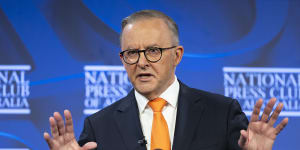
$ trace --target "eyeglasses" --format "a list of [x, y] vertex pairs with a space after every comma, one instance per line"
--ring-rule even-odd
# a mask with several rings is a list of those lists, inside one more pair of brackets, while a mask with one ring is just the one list
[[164, 48], [154, 47], [150, 47], [146, 49], [142, 50], [136, 49], [131, 49], [125, 50], [121, 52], [120, 51], [120, 56], [123, 58], [124, 62], [130, 65], [136, 64], [139, 61], [140, 57], [140, 52], [143, 52], [145, 57], [149, 62], [154, 63], [158, 62], [161, 59], [162, 55], [162, 51], [164, 50], [171, 49], [176, 47], [178, 46], [173, 46], [171, 47]]

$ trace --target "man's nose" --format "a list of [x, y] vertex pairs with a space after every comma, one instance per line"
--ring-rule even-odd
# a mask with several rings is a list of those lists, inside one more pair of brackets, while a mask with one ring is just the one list
[[148, 60], [146, 58], [144, 53], [142, 52], [140, 52], [140, 57], [137, 63], [139, 65], [137, 66], [144, 67], [149, 64]]

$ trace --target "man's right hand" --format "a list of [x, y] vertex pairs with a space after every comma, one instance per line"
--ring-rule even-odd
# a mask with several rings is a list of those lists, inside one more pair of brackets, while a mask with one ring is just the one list
[[86, 143], [83, 147], [80, 147], [76, 140], [74, 133], [73, 127], [73, 123], [71, 114], [69, 110], [65, 110], [64, 112], [65, 120], [65, 124], [62, 117], [59, 112], [54, 112], [53, 117], [50, 117], [49, 119], [52, 137], [46, 132], [44, 134], [44, 138], [49, 146], [50, 150], [89, 150], [94, 149], [98, 146], [95, 142], [90, 142]]

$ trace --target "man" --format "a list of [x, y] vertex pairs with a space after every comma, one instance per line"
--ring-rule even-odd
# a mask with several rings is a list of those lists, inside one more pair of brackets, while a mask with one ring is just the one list
[[207, 150], [234, 150], [238, 149], [251, 150], [271, 150], [276, 137], [286, 125], [289, 119], [285, 118], [275, 129], [273, 126], [284, 104], [279, 103], [269, 120], [269, 117], [276, 100], [271, 98], [265, 109], [260, 120], [259, 115], [263, 100], [259, 100], [256, 104], [249, 124], [237, 101], [223, 96], [202, 91], [190, 88], [179, 81], [175, 75], [175, 68], [180, 62], [183, 55], [184, 48], [179, 45], [178, 30], [176, 23], [170, 18], [164, 14], [160, 12], [152, 10], [143, 10], [133, 14], [122, 21], [121, 46], [122, 51], [120, 57], [127, 72], [130, 80], [134, 88], [126, 97], [106, 108], [86, 118], [83, 129], [78, 144], [74, 136], [72, 118], [70, 113], [67, 109], [64, 114], [66, 120], [65, 125], [61, 115], [57, 112], [54, 113], [54, 117], [49, 118], [53, 139], [47, 132], [43, 135], [51, 150], [87, 150], [96, 148], [100, 150], [119, 150], [123, 149], [134, 150], [158, 149], [169, 150], [196, 150], [200, 149]]

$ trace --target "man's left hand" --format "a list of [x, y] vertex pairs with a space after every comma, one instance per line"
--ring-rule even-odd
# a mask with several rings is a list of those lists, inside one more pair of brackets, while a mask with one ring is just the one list
[[284, 128], [287, 124], [288, 122], [288, 118], [284, 118], [274, 129], [274, 125], [283, 107], [283, 103], [279, 103], [269, 119], [269, 116], [272, 111], [274, 104], [275, 106], [276, 99], [272, 97], [268, 103], [265, 108], [262, 115], [260, 121], [259, 119], [259, 115], [261, 107], [263, 103], [262, 99], [258, 100], [255, 105], [248, 127], [247, 131], [245, 130], [241, 130], [241, 134], [240, 138], [238, 142], [239, 146], [244, 150], [272, 150], [272, 147], [277, 136]]

